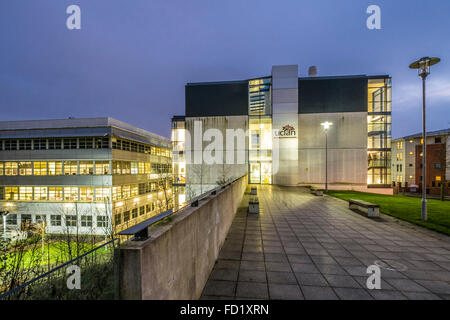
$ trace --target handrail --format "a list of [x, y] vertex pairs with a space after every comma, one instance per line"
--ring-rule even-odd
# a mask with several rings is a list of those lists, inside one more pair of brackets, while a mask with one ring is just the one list
[[12, 294], [35, 282], [36, 281], [41, 279], [62, 268], [76, 261], [97, 250], [109, 244], [119, 240], [118, 238], [115, 238], [89, 251], [84, 253], [77, 257], [69, 261], [68, 261], [57, 267], [40, 275], [39, 276], [28, 281], [19, 286], [8, 291], [4, 293], [0, 294], [0, 299], [2, 299], [7, 296]]

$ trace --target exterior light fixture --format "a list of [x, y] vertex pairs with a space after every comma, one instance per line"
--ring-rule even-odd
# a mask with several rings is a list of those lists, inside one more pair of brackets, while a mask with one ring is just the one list
[[332, 123], [327, 121], [324, 122], [320, 124], [323, 126], [325, 133], [325, 147], [326, 151], [325, 156], [325, 191], [327, 194], [328, 190], [328, 169], [327, 160], [328, 156], [327, 155], [328, 151], [327, 142], [327, 137], [328, 129], [331, 127]]
[[423, 143], [423, 148], [422, 185], [422, 211], [421, 215], [422, 221], [427, 221], [427, 211], [426, 188], [426, 92], [426, 79], [430, 72], [430, 67], [440, 62], [440, 58], [433, 57], [433, 58], [428, 57], [424, 57], [410, 64], [408, 68], [414, 69], [418, 69], [418, 75], [422, 78], [423, 104], [422, 112], [423, 136], [422, 135]]

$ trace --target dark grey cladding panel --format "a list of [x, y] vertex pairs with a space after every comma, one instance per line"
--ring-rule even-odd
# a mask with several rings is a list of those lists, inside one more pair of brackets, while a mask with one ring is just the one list
[[242, 115], [248, 115], [248, 81], [232, 81], [234, 82], [214, 83], [188, 84], [185, 88], [186, 117], [219, 116]]
[[367, 91], [368, 79], [364, 77], [356, 77], [358, 78], [332, 79], [322, 79], [318, 78], [306, 79], [299, 79], [299, 114], [306, 113], [322, 113], [345, 112], [367, 112]]

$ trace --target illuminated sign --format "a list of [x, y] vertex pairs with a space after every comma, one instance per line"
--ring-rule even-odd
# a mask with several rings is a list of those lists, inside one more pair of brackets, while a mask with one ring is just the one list
[[295, 138], [296, 136], [296, 131], [294, 127], [288, 124], [284, 126], [283, 126], [281, 130], [277, 131], [275, 131], [275, 137], [282, 138]]

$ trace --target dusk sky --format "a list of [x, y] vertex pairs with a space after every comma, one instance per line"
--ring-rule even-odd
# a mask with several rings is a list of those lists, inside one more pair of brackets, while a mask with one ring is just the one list
[[[305, 76], [309, 65], [317, 65], [319, 76], [358, 74], [388, 74], [392, 76], [393, 92], [393, 137], [421, 132], [421, 83], [416, 71], [408, 68], [409, 63], [423, 56], [436, 56], [441, 58], [441, 63], [433, 67], [428, 82], [428, 130], [450, 128], [450, 0], [339, 0], [278, 0], [82, 0], [0, 0], [0, 96], [1, 120], [17, 120], [109, 116], [168, 137], [170, 132], [170, 120], [173, 115], [184, 114], [184, 85], [189, 82], [237, 80], [270, 75], [272, 65], [299, 64], [299, 76]], [[67, 30], [66, 25], [66, 8], [73, 3], [81, 7], [81, 30]], [[369, 30], [366, 26], [366, 9], [371, 3], [381, 7], [381, 30]]]

